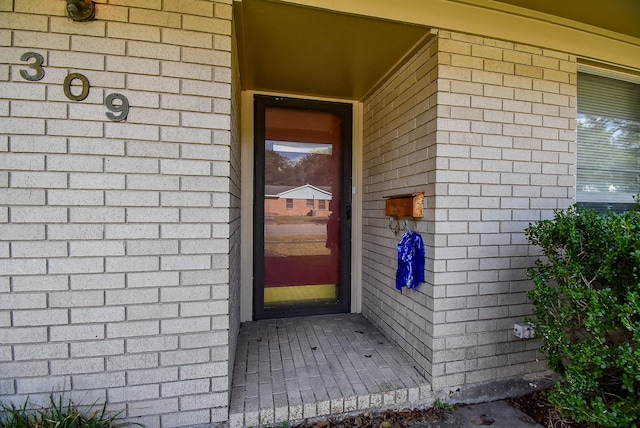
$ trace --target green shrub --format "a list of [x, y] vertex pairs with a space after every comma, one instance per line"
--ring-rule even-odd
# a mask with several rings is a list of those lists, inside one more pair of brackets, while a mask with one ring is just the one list
[[117, 420], [120, 414], [110, 414], [107, 410], [105, 405], [96, 408], [95, 403], [83, 411], [75, 404], [69, 400], [65, 405], [61, 395], [57, 400], [51, 395], [49, 407], [44, 408], [31, 405], [27, 399], [19, 408], [13, 404], [7, 405], [0, 402], [0, 428], [113, 428], [134, 425], [143, 426], [136, 423], [118, 423]]
[[542, 337], [543, 349], [548, 355], [548, 365], [560, 375], [560, 380], [548, 397], [558, 409], [578, 422], [585, 421], [607, 426], [632, 427], [640, 426], [640, 200], [636, 199], [635, 209], [622, 214], [609, 213], [602, 214], [575, 206], [563, 211], [556, 211], [554, 220], [540, 221], [526, 229], [528, 241], [539, 246], [546, 257], [536, 262], [536, 266], [528, 272], [536, 287], [529, 294], [535, 306], [536, 335]]

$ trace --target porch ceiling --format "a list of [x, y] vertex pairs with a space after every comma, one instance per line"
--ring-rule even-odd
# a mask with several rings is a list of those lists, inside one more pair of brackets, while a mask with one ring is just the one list
[[242, 89], [247, 90], [277, 92], [352, 100], [360, 100], [388, 73], [429, 36], [430, 31], [427, 27], [362, 17], [266, 0], [244, 0], [233, 2], [239, 50]]

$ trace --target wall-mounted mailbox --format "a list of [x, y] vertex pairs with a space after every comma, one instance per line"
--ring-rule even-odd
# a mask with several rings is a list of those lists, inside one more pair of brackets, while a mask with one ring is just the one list
[[385, 196], [385, 216], [398, 218], [402, 217], [423, 218], [423, 212], [424, 192], [415, 192], [417, 193], [408, 194]]

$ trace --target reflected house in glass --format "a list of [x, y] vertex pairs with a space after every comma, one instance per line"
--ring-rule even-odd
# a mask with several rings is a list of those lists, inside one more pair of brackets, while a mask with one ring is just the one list
[[328, 209], [330, 205], [326, 202], [331, 200], [332, 195], [329, 189], [322, 189], [309, 184], [295, 187], [277, 185], [265, 186], [265, 216], [289, 215], [298, 216], [302, 215], [311, 216], [328, 216], [330, 213]]

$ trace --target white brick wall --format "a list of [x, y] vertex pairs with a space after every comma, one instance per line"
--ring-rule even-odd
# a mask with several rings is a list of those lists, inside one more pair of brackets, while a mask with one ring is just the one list
[[[433, 206], [435, 174], [436, 70], [436, 40], [432, 40], [422, 49], [377, 92], [364, 102], [363, 217], [363, 313], [387, 335], [395, 341], [412, 356], [423, 374], [430, 379], [432, 354], [431, 343], [433, 335], [433, 296], [429, 287], [422, 286], [418, 290], [400, 293], [395, 289], [396, 247], [399, 238], [388, 228], [389, 219], [384, 217], [384, 196], [422, 191], [426, 192], [425, 207]], [[423, 233], [428, 254], [432, 253], [434, 242], [426, 231], [433, 226], [433, 210], [426, 209], [425, 218], [410, 226]], [[427, 261], [428, 276], [432, 279], [433, 263], [430, 256]]]
[[[17, 0], [0, 3], [0, 190], [0, 396], [16, 401], [45, 399], [51, 391], [70, 391], [79, 402], [107, 401], [111, 407], [148, 426], [181, 426], [226, 420], [229, 383], [238, 321], [239, 253], [239, 159], [237, 109], [237, 61], [232, 57], [231, 1], [122, 0], [115, 4], [97, 3], [96, 22], [74, 23], [65, 16], [65, 0]], [[92, 88], [85, 101], [70, 101], [62, 92], [62, 83], [69, 72], [85, 74]], [[132, 105], [126, 122], [110, 122], [105, 115], [104, 97], [113, 92], [123, 93]], [[19, 72], [29, 67], [19, 57], [30, 50], [44, 56], [44, 79], [34, 82], [23, 79]], [[226, 274], [230, 265], [235, 275]]]
[[[525, 269], [532, 265], [537, 253], [527, 243], [523, 232], [530, 222], [550, 217], [553, 209], [567, 207], [574, 199], [576, 58], [571, 55], [485, 38], [440, 31], [434, 39], [365, 103], [364, 179], [365, 191], [363, 310], [382, 330], [405, 347], [428, 376], [435, 389], [509, 377], [544, 370], [544, 362], [537, 352], [539, 341], [519, 341], [512, 336], [512, 325], [532, 313], [526, 295], [531, 285]], [[425, 191], [425, 218], [416, 224], [427, 245], [427, 282], [416, 292], [397, 293], [394, 288], [396, 236], [385, 226], [383, 195]]]
[[[442, 310], [446, 325], [437, 336], [446, 340], [434, 342], [434, 372], [441, 375], [434, 383], [435, 388], [520, 375], [544, 369], [544, 363], [536, 352], [538, 341], [520, 342], [512, 336], [511, 329], [515, 322], [520, 322], [532, 311], [526, 295], [531, 283], [526, 279], [526, 268], [531, 266], [536, 255], [533, 248], [527, 245], [523, 232], [530, 222], [550, 217], [552, 209], [565, 207], [573, 202], [575, 165], [575, 102], [576, 58], [568, 55], [502, 41], [439, 32], [439, 64], [456, 71], [455, 77], [440, 79], [440, 86], [449, 98], [438, 97], [438, 106], [444, 120], [461, 120], [460, 128], [469, 127], [476, 138], [470, 144], [466, 133], [454, 128], [438, 134], [438, 159], [443, 168], [451, 172], [469, 172], [468, 182], [462, 184], [450, 183], [437, 188], [435, 211], [442, 224], [436, 223], [435, 233], [448, 241], [446, 253], [434, 248], [434, 258], [446, 262], [436, 265], [436, 274], [455, 274], [461, 276], [447, 284], [434, 283], [434, 288], [442, 288], [441, 297], [435, 304], [435, 318]], [[455, 207], [438, 205], [441, 196], [462, 195], [468, 200]], [[449, 99], [464, 100], [476, 113], [463, 112]], [[461, 156], [450, 150], [439, 150], [464, 144], [471, 150]], [[457, 158], [475, 162], [478, 167], [472, 174]], [[457, 311], [446, 310], [446, 302], [454, 299], [460, 305]], [[465, 352], [457, 355], [448, 351], [459, 348]], [[460, 240], [473, 238], [476, 242], [471, 245]]]

